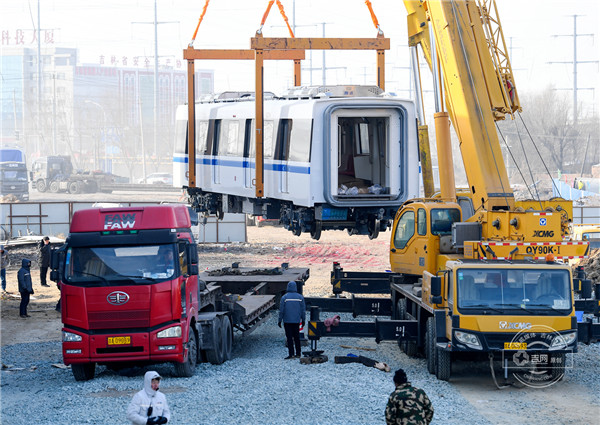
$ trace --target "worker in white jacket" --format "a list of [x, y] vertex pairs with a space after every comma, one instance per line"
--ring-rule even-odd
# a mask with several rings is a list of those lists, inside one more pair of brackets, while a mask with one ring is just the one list
[[164, 394], [158, 391], [160, 383], [161, 377], [156, 371], [148, 371], [144, 377], [144, 389], [135, 394], [127, 410], [127, 417], [134, 425], [157, 425], [166, 424], [170, 418], [170, 412], [166, 398]]

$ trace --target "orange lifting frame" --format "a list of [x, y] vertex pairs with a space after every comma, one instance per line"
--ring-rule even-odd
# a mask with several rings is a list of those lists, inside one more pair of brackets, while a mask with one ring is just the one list
[[189, 170], [188, 181], [188, 187], [196, 187], [195, 136], [195, 93], [194, 86], [195, 60], [250, 60], [255, 59], [255, 120], [256, 134], [255, 141], [256, 145], [255, 174], [255, 197], [260, 198], [264, 197], [263, 121], [264, 85], [264, 60], [294, 60], [294, 86], [301, 86], [301, 68], [300, 61], [305, 58], [305, 50], [377, 50], [377, 84], [383, 91], [385, 87], [385, 50], [390, 50], [390, 39], [384, 37], [380, 30], [376, 38], [263, 38], [259, 32], [251, 40], [251, 50], [197, 50], [190, 46], [183, 51], [183, 58], [188, 61], [188, 165]]

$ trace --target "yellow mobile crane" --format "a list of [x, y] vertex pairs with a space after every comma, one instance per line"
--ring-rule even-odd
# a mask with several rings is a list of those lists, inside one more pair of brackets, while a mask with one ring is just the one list
[[[432, 197], [431, 170], [424, 170], [426, 198], [409, 200], [399, 209], [394, 220], [390, 245], [391, 273], [346, 272], [336, 263], [331, 278], [335, 295], [343, 291], [361, 293], [392, 292], [389, 302], [352, 298], [351, 305], [340, 308], [344, 302], [306, 301], [313, 306], [380, 315], [389, 308], [400, 347], [412, 356], [420, 350], [426, 355], [428, 370], [442, 380], [449, 380], [453, 360], [460, 357], [472, 358], [473, 354], [488, 355], [492, 367], [494, 357], [502, 359], [506, 377], [510, 368], [515, 368], [519, 379], [530, 382], [536, 379], [546, 384], [562, 377], [567, 353], [576, 351], [578, 338], [588, 342], [598, 338], [598, 324], [578, 324], [575, 311], [574, 290], [586, 289], [584, 296], [590, 297], [591, 282], [579, 273], [574, 282], [570, 267], [559, 260], [584, 257], [589, 249], [587, 242], [563, 241], [568, 228], [563, 212], [570, 207], [566, 201], [534, 210], [535, 204], [520, 205], [515, 202], [509, 183], [494, 122], [521, 109], [494, 0], [405, 0], [408, 16], [409, 44], [413, 50], [413, 66], [418, 63], [416, 48], [419, 44], [433, 73], [436, 98], [435, 124], [441, 191], [440, 196]], [[469, 184], [469, 193], [456, 195], [450, 141], [450, 120], [457, 134]], [[421, 101], [417, 100], [419, 112], [421, 158], [429, 159], [427, 135]], [[318, 319], [318, 311], [312, 310], [308, 338], [333, 335], [324, 331]], [[340, 328], [344, 336], [364, 336], [345, 323]], [[377, 320], [375, 335], [381, 341], [384, 322]], [[591, 308], [598, 314], [597, 299]]]

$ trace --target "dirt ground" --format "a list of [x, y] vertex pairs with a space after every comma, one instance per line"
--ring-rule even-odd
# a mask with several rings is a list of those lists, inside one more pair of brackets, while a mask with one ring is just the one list
[[[310, 277], [305, 288], [305, 294], [324, 296], [331, 294], [330, 275], [333, 261], [337, 261], [350, 270], [381, 271], [389, 267], [389, 232], [382, 233], [378, 239], [369, 240], [367, 236], [348, 236], [347, 232], [337, 231], [324, 232], [319, 241], [314, 241], [306, 233], [297, 238], [283, 228], [272, 226], [259, 227], [247, 227], [248, 243], [216, 244], [200, 246], [199, 253], [200, 269], [211, 269], [229, 266], [235, 262], [239, 262], [241, 266], [266, 268], [279, 266], [286, 261], [290, 267], [309, 267]], [[48, 280], [51, 288], [40, 286], [39, 270], [35, 261], [36, 249], [32, 246], [28, 248], [10, 249], [11, 264], [7, 270], [7, 293], [1, 295], [0, 306], [1, 313], [0, 338], [2, 346], [17, 343], [60, 340], [61, 319], [55, 308], [60, 293], [55, 283]], [[17, 287], [16, 275], [20, 266], [20, 259], [25, 257], [34, 260], [31, 272], [35, 294], [31, 298], [28, 310], [30, 318], [24, 319], [19, 317], [20, 296]]]

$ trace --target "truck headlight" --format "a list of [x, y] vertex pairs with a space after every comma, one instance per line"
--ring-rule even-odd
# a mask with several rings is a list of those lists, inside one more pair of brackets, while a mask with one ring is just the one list
[[71, 332], [66, 331], [62, 331], [62, 341], [65, 342], [78, 342], [82, 341], [82, 336], [79, 335]]
[[460, 331], [455, 331], [454, 333], [456, 340], [466, 345], [471, 348], [481, 350], [482, 348], [479, 338], [475, 335], [468, 333]]
[[176, 326], [170, 327], [161, 331], [157, 333], [157, 338], [181, 337], [182, 333], [180, 324]]
[[575, 342], [577, 338], [577, 332], [568, 332], [570, 333], [561, 334], [557, 335], [553, 340], [551, 344], [550, 349], [558, 349], [565, 348]]

